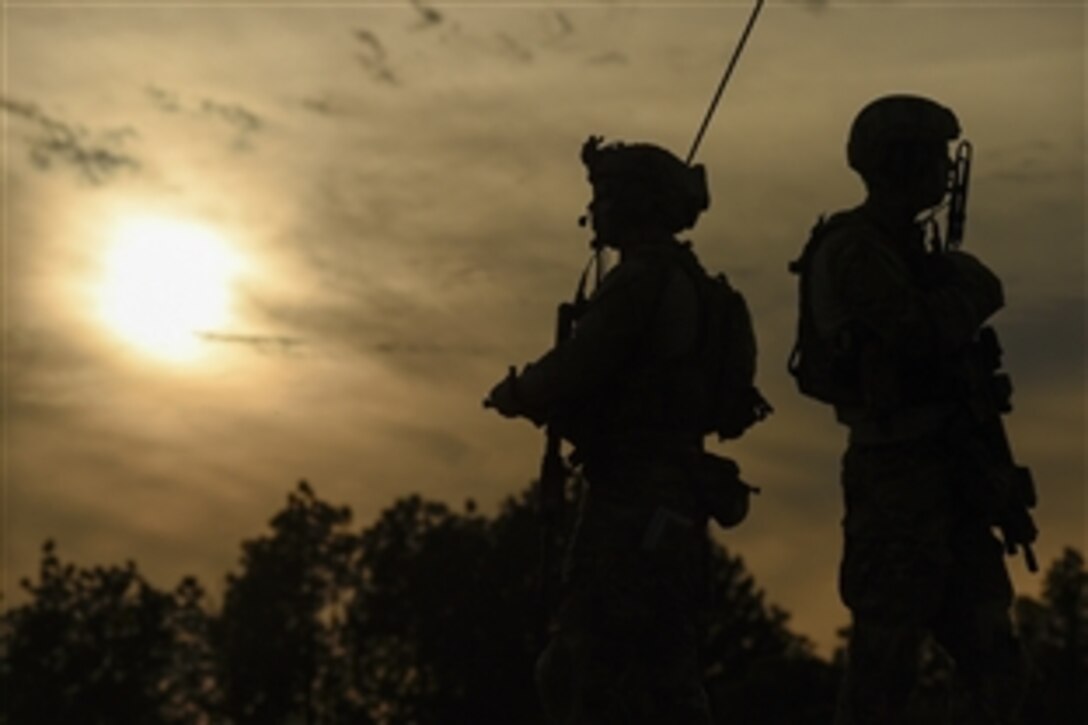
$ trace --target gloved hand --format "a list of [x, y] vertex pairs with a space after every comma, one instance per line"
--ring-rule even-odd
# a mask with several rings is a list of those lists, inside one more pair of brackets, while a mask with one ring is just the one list
[[705, 452], [700, 455], [696, 469], [696, 484], [703, 507], [708, 515], [724, 528], [731, 528], [738, 525], [746, 518], [749, 511], [751, 494], [759, 493], [760, 489], [741, 481], [739, 468], [734, 460]]
[[496, 410], [499, 414], [509, 418], [516, 417], [524, 413], [516, 391], [517, 371], [514, 366], [510, 366], [507, 376], [493, 387], [483, 402], [484, 407]]

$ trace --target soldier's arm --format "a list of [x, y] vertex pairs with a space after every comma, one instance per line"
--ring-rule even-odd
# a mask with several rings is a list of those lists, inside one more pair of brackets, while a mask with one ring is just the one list
[[882, 242], [855, 236], [844, 239], [830, 250], [835, 255], [830, 261], [836, 284], [852, 317], [876, 334], [884, 344], [908, 357], [920, 357], [953, 351], [970, 341], [981, 325], [1004, 304], [1001, 283], [991, 271], [971, 256], [961, 252], [951, 253], [936, 261], [942, 266], [932, 285], [921, 287], [912, 279], [903, 263], [891, 250], [881, 247]]
[[516, 380], [518, 400], [526, 415], [537, 423], [547, 420], [553, 411], [575, 402], [619, 372], [644, 340], [663, 281], [662, 270], [655, 268], [650, 259], [627, 260], [609, 273], [578, 322], [570, 339], [552, 349], [536, 361], [526, 366]]

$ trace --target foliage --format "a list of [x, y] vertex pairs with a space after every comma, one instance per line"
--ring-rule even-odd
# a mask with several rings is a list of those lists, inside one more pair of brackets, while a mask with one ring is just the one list
[[307, 723], [335, 722], [335, 713], [330, 711], [327, 694], [340, 690], [339, 654], [336, 639], [339, 611], [349, 587], [349, 564], [358, 540], [343, 529], [352, 516], [346, 507], [337, 508], [319, 500], [305, 480], [289, 495], [286, 508], [271, 519], [272, 533], [243, 543], [242, 572], [228, 576], [223, 608], [212, 629], [212, 642], [218, 657], [225, 713], [237, 725], [282, 723], [298, 715]]
[[203, 592], [193, 579], [185, 579], [173, 593], [160, 592], [145, 581], [132, 561], [121, 567], [83, 569], [61, 561], [52, 542], [44, 543], [38, 584], [22, 581], [33, 601], [8, 611], [3, 616], [1, 673], [5, 715], [12, 723], [193, 723], [202, 704], [215, 699], [203, 640], [206, 615], [202, 605]]
[[1030, 668], [1028, 695], [1024, 713], [1024, 722], [1060, 725], [1080, 725], [1088, 712], [1088, 577], [1083, 554], [1067, 547], [1048, 570], [1042, 590], [1042, 602], [1023, 596], [1016, 603], [1016, 613], [1020, 635], [1027, 654]]
[[833, 714], [837, 675], [837, 669], [813, 655], [811, 643], [787, 629], [789, 614], [774, 606], [769, 606], [739, 557], [731, 557], [724, 549], [714, 548], [711, 560], [711, 608], [706, 624], [702, 658], [706, 666], [706, 685], [716, 717], [723, 722], [756, 725], [799, 725], [830, 722]]
[[[158, 591], [141, 577], [135, 566], [84, 569], [61, 562], [52, 543], [45, 544], [38, 583], [23, 582], [31, 600], [0, 617], [0, 673], [9, 723], [223, 723], [277, 725], [348, 723], [540, 722], [531, 674], [541, 643], [540, 535], [529, 491], [506, 500], [495, 516], [482, 516], [469, 501], [461, 511], [411, 495], [397, 500], [370, 525], [353, 532], [350, 509], [325, 503], [302, 481], [262, 535], [243, 542], [238, 570], [227, 577], [222, 608], [211, 612], [200, 584], [188, 577], [171, 592]], [[710, 563], [711, 605], [706, 614], [702, 656], [712, 705], [721, 721], [751, 725], [829, 723], [842, 659], [828, 663], [814, 656], [809, 642], [789, 630], [787, 613], [769, 604], [740, 559], [715, 546]], [[1081, 554], [1068, 549], [1048, 572], [1041, 602], [1021, 597], [1016, 608], [1023, 640], [1034, 664], [1025, 722], [1065, 724], [1084, 711], [1088, 660], [1088, 579]], [[948, 684], [952, 665], [934, 648], [926, 666], [926, 687], [934, 694]]]
[[[368, 716], [382, 722], [536, 722], [531, 676], [534, 651], [530, 628], [532, 609], [530, 578], [524, 575], [533, 559], [530, 539], [468, 511], [463, 514], [413, 496], [395, 502], [363, 536], [356, 572], [357, 593], [349, 610], [345, 632], [346, 647], [354, 654], [354, 681], [368, 705]], [[515, 536], [501, 537], [503, 529]]]

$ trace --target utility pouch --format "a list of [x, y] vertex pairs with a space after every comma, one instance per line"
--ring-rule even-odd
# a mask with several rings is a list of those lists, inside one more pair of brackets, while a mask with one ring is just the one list
[[689, 517], [664, 507], [658, 507], [654, 512], [644, 532], [642, 546], [644, 551], [656, 551], [672, 538], [670, 534], [677, 529], [687, 535], [696, 523]]
[[750, 505], [749, 498], [752, 493], [758, 493], [760, 489], [749, 485], [741, 480], [739, 467], [733, 460], [706, 452], [700, 452], [693, 467], [693, 475], [700, 501], [705, 512], [724, 528], [731, 528], [742, 522], [747, 516]]

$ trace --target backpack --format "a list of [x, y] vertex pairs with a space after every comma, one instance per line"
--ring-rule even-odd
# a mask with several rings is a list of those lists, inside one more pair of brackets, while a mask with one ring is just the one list
[[828, 404], [836, 405], [855, 401], [858, 397], [856, 356], [851, 354], [849, 341], [834, 341], [820, 335], [815, 326], [810, 301], [809, 271], [815, 254], [824, 239], [828, 237], [830, 232], [840, 227], [849, 217], [849, 211], [827, 218], [821, 215], [813, 227], [799, 258], [789, 263], [789, 272], [798, 276], [798, 321], [795, 342], [788, 358], [787, 369], [802, 394]]
[[704, 433], [715, 433], [720, 440], [737, 438], [750, 427], [770, 414], [773, 409], [754, 384], [756, 369], [757, 344], [749, 308], [743, 295], [733, 287], [723, 272], [711, 277], [692, 254], [683, 255], [685, 270], [696, 285], [701, 317], [694, 353], [703, 362], [707, 385], [707, 394], [701, 424]]

